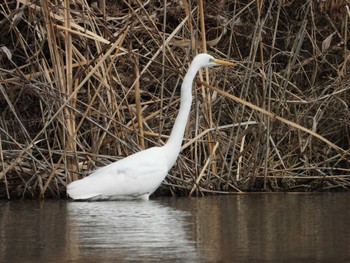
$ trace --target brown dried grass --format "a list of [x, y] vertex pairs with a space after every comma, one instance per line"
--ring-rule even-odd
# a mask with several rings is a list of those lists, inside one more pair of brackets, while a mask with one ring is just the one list
[[194, 90], [195, 100], [184, 140], [183, 150], [178, 162], [156, 194], [195, 195], [249, 191], [299, 191], [348, 190], [350, 185], [349, 148], [350, 143], [349, 50], [349, 7], [339, 1], [327, 5], [322, 1], [193, 1], [164, 1], [165, 5], [158, 1], [99, 1], [90, 5], [85, 0], [54, 1], [16, 0], [0, 4], [0, 165], [0, 197], [65, 197], [65, 184], [86, 175], [89, 171], [145, 148], [163, 144], [166, 140], [178, 111], [180, 83], [189, 63], [196, 53], [207, 51], [217, 57], [235, 60], [239, 66], [233, 69], [212, 69], [201, 72]]

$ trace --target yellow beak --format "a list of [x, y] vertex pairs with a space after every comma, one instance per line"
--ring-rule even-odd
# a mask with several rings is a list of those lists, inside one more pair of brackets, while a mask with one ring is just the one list
[[214, 62], [220, 65], [229, 66], [233, 66], [236, 64], [232, 62], [231, 62], [218, 59], [215, 59]]

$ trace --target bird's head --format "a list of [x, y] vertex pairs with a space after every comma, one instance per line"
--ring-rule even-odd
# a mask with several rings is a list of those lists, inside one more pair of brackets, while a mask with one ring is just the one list
[[210, 67], [223, 65], [224, 66], [233, 66], [234, 64], [234, 63], [227, 61], [216, 59], [212, 56], [208, 54], [204, 53], [201, 53], [196, 56], [193, 61], [192, 64], [197, 65], [200, 67], [198, 68]]

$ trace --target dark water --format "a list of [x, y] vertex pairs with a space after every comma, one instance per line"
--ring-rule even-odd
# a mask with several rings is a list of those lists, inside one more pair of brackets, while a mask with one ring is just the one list
[[350, 194], [312, 194], [308, 195], [286, 194], [259, 194], [198, 198], [185, 198], [155, 199], [148, 202], [85, 202], [48, 201], [44, 202], [22, 201], [0, 202], [0, 262], [294, 262], [350, 262]]

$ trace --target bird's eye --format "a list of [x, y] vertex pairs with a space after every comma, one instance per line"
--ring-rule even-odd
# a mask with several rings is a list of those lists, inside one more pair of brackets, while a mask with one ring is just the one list
[[214, 63], [214, 59], [212, 58], [210, 58], [209, 61], [210, 63]]

